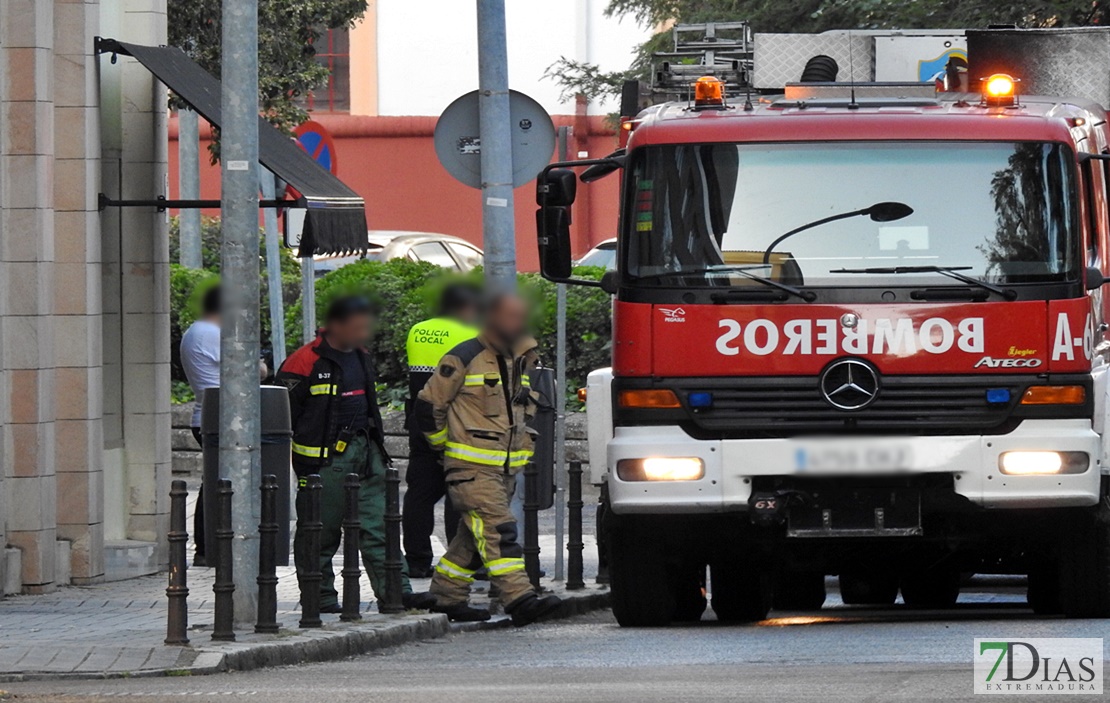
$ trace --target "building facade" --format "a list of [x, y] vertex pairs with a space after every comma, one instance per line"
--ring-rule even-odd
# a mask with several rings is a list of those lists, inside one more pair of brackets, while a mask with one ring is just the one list
[[[439, 164], [432, 141], [437, 116], [456, 98], [478, 87], [477, 32], [475, 4], [456, 0], [370, 0], [363, 19], [353, 29], [328, 32], [317, 45], [317, 57], [333, 71], [331, 81], [306, 102], [313, 119], [327, 127], [337, 144], [339, 177], [365, 198], [370, 229], [446, 232], [482, 244], [480, 193], [454, 180]], [[596, 64], [605, 72], [627, 69], [637, 46], [649, 38], [652, 32], [628, 19], [605, 17], [608, 0], [566, 0], [544, 3], [527, 0], [507, 0], [506, 15], [510, 87], [537, 100], [552, 116], [556, 126], [571, 127], [573, 135], [567, 150], [571, 158], [602, 157], [618, 146], [610, 115], [619, 109], [614, 97], [588, 104], [563, 96], [557, 83], [545, 75], [549, 67], [561, 58]], [[618, 179], [613, 177], [581, 189], [573, 216], [574, 253], [581, 255], [597, 242], [616, 236]], [[534, 182], [515, 190], [518, 265], [523, 270], [536, 270]], [[201, 198], [219, 198], [219, 169], [202, 157]], [[176, 121], [170, 118], [170, 193], [177, 193], [177, 136]], [[204, 156], [211, 130], [202, 124], [200, 153]]]
[[0, 592], [47, 592], [64, 583], [87, 583], [154, 572], [164, 563], [170, 468], [168, 254], [166, 218], [152, 209], [98, 210], [98, 195], [149, 199], [165, 191], [167, 163], [165, 91], [132, 59], [95, 55], [96, 36], [121, 36], [138, 43], [166, 42], [166, 0], [6, 0], [0, 4], [0, 429], [0, 546]]

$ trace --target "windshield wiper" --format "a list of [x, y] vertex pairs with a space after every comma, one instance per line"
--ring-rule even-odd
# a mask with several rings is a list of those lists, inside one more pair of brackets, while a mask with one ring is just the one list
[[[736, 273], [792, 296], [797, 297], [807, 302], [812, 302], [818, 297], [814, 293], [752, 273], [752, 270], [770, 268], [770, 265], [753, 265], [735, 266], [726, 264], [707, 267], [703, 269], [660, 273], [635, 277], [636, 282], [658, 280], [673, 277], [686, 277], [710, 273]], [[719, 296], [724, 300], [729, 294], [722, 291]]]
[[1018, 294], [1012, 289], [1003, 288], [963, 274], [958, 272], [972, 269], [972, 266], [964, 266], [950, 267], [931, 265], [912, 266], [876, 267], [856, 269], [846, 269], [830, 270], [830, 273], [849, 274], [891, 274], [895, 275], [919, 273], [937, 273], [982, 289], [998, 295], [1008, 300], [1014, 300]]

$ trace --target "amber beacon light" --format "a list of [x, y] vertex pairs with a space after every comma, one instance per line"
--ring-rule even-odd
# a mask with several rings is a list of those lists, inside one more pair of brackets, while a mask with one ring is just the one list
[[713, 76], [703, 76], [694, 83], [694, 99], [695, 107], [720, 107], [724, 105], [724, 85], [721, 80]]
[[1016, 79], [1008, 74], [998, 73], [986, 78], [984, 82], [983, 97], [986, 104], [990, 106], [1013, 106], [1016, 102]]

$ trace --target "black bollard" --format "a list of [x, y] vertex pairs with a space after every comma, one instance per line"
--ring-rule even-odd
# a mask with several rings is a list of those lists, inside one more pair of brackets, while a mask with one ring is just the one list
[[277, 539], [280, 528], [277, 516], [278, 481], [275, 475], [269, 474], [263, 476], [261, 488], [261, 515], [259, 527], [259, 573], [257, 578], [258, 592], [257, 618], [255, 633], [275, 634], [279, 631], [280, 623], [276, 622], [277, 606], [277, 588], [278, 580], [276, 572], [277, 555]]
[[360, 478], [358, 474], [351, 473], [345, 477], [344, 490], [343, 545], [343, 555], [344, 563], [342, 571], [343, 585], [343, 610], [339, 620], [346, 621], [356, 621], [361, 619], [360, 610], [360, 592], [359, 579], [361, 574], [360, 563], [360, 549], [361, 527], [359, 509]]
[[404, 613], [402, 601], [402, 572], [403, 568], [401, 546], [401, 515], [399, 493], [400, 476], [398, 470], [391, 466], [386, 469], [386, 511], [385, 515], [386, 533], [386, 558], [385, 562], [386, 580], [386, 593], [379, 603], [379, 613]]
[[188, 534], [186, 530], [186, 502], [187, 492], [185, 480], [174, 480], [171, 485], [170, 498], [170, 529], [168, 533], [169, 551], [169, 574], [166, 592], [168, 601], [167, 622], [167, 634], [165, 645], [187, 645], [189, 641], [187, 634], [187, 598], [189, 591], [186, 584], [187, 550]]
[[540, 549], [538, 539], [538, 511], [539, 507], [538, 488], [538, 467], [531, 461], [526, 464], [523, 474], [524, 478], [524, 509], [525, 523], [523, 533], [523, 553], [526, 571], [534, 589], [540, 589], [540, 563], [539, 559]]
[[232, 542], [234, 535], [232, 524], [231, 500], [234, 492], [229, 479], [219, 479], [217, 491], [217, 528], [215, 534], [217, 550], [214, 585], [215, 607], [214, 624], [212, 640], [235, 641], [233, 595], [235, 588], [233, 577]]
[[583, 577], [583, 553], [584, 549], [583, 534], [583, 510], [582, 485], [583, 471], [581, 462], [573, 461], [569, 465], [568, 473], [569, 479], [568, 516], [568, 576], [566, 586], [567, 590], [577, 590], [585, 588]]
[[306, 498], [307, 505], [303, 516], [298, 513], [297, 531], [304, 530], [304, 556], [303, 573], [299, 573], [299, 580], [301, 609], [300, 628], [319, 628], [323, 626], [320, 616], [320, 587], [322, 576], [320, 569], [321, 535], [322, 528], [321, 511], [322, 478], [317, 474], [307, 476], [305, 487], [301, 490], [307, 491]]

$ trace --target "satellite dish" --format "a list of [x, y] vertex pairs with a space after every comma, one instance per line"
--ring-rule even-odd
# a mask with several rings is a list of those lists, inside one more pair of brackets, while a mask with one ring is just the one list
[[[473, 188], [482, 188], [481, 172], [478, 91], [473, 91], [458, 98], [445, 109], [437, 122], [434, 134], [435, 150], [442, 165], [454, 178]], [[510, 90], [510, 113], [512, 140], [513, 187], [518, 187], [536, 178], [540, 171], [550, 163], [555, 148], [556, 134], [551, 118], [539, 103], [524, 94]]]

